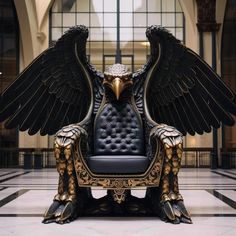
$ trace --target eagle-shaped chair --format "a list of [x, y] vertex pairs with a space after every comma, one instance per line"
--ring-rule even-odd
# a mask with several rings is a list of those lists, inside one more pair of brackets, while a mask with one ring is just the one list
[[[63, 223], [72, 219], [77, 216], [76, 205], [85, 200], [79, 195], [83, 187], [101, 187], [109, 190], [107, 196], [95, 202], [90, 193], [85, 198], [87, 202], [83, 204], [85, 214], [117, 215], [122, 213], [126, 215], [159, 214], [163, 219], [175, 222], [181, 221], [191, 223], [190, 217], [183, 204], [183, 199], [179, 192], [177, 176], [180, 166], [182, 151], [182, 134], [172, 127], [163, 124], [159, 125], [152, 121], [146, 114], [142, 114], [138, 111], [132, 91], [132, 73], [128, 72], [126, 66], [116, 63], [105, 72], [104, 85], [109, 84], [105, 89], [105, 94], [96, 114], [89, 116], [79, 124], [66, 126], [56, 134], [55, 145], [55, 154], [59, 176], [58, 194], [54, 197], [54, 202], [45, 214], [44, 222], [57, 221]], [[146, 198], [140, 201], [131, 195], [130, 189], [148, 187]], [[174, 213], [173, 206], [178, 214]], [[155, 187], [152, 191], [151, 187]]]
[[[234, 125], [234, 120], [231, 114], [236, 115], [235, 93], [227, 87], [217, 74], [195, 53], [187, 48], [164, 28], [157, 26], [152, 26], [147, 29], [146, 34], [149, 41], [151, 54], [146, 64], [138, 71], [134, 73], [129, 72], [126, 66], [117, 63], [110, 67], [103, 73], [97, 71], [89, 62], [86, 56], [86, 43], [88, 36], [88, 29], [84, 26], [76, 26], [67, 31], [55, 44], [40, 55], [22, 72], [13, 84], [0, 95], [0, 121], [7, 120], [5, 124], [6, 128], [18, 127], [22, 131], [27, 131], [31, 136], [39, 131], [41, 135], [55, 135], [55, 141], [54, 148], [57, 170], [59, 174], [58, 192], [55, 196], [51, 205], [44, 215], [44, 223], [54, 222], [63, 224], [83, 215], [157, 215], [163, 220], [174, 223], [192, 223], [191, 218], [185, 207], [178, 185], [178, 174], [180, 167], [183, 148], [183, 135], [210, 132], [212, 127], [219, 128], [221, 123], [228, 125]], [[92, 198], [91, 187], [98, 187], [107, 189], [107, 195], [99, 199]], [[143, 199], [132, 196], [130, 189], [146, 187], [146, 195]]]

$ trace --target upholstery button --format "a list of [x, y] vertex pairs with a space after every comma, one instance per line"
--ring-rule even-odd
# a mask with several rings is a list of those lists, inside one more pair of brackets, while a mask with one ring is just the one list
[[120, 139], [116, 139], [115, 142], [115, 143], [120, 144], [121, 142], [121, 140]]
[[131, 140], [130, 139], [126, 139], [126, 143], [129, 144], [131, 143]]
[[111, 142], [111, 139], [106, 139], [105, 143], [108, 144], [112, 143]]
[[123, 131], [119, 128], [117, 128], [116, 131], [116, 133], [121, 133]]

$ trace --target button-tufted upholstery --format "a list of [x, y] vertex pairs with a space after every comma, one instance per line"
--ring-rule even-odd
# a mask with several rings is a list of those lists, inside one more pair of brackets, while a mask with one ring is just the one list
[[94, 155], [107, 155], [111, 154], [118, 155], [120, 154], [125, 155], [144, 155], [144, 143], [143, 130], [141, 121], [138, 116], [138, 115], [132, 107], [130, 103], [126, 102], [120, 103], [109, 103], [104, 106], [102, 110], [98, 115], [95, 121], [94, 128], [94, 139]]
[[142, 121], [130, 103], [127, 101], [123, 101], [107, 103], [97, 115], [94, 125], [94, 154], [86, 157], [86, 161], [91, 171], [98, 174], [133, 174], [144, 173], [147, 169], [150, 163], [146, 155], [145, 157], [144, 142], [144, 137]]

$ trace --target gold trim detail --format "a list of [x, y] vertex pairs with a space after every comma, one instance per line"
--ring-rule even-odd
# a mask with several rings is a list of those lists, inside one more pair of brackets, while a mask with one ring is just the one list
[[114, 191], [113, 196], [114, 201], [115, 201], [119, 204], [120, 204], [125, 201], [126, 196], [125, 191], [125, 189], [114, 189], [116, 190], [112, 190]]
[[129, 189], [137, 187], [154, 187], [159, 186], [161, 173], [162, 169], [163, 161], [161, 154], [157, 148], [156, 152], [154, 156], [154, 159], [148, 170], [144, 174], [138, 175], [96, 175], [91, 172], [88, 168], [84, 161], [80, 148], [80, 139], [78, 143], [75, 147], [73, 158], [78, 184], [81, 187], [91, 187], [93, 186], [102, 187], [106, 189]]

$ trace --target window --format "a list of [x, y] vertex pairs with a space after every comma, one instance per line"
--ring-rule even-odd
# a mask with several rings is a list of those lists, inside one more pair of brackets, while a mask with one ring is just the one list
[[[136, 70], [140, 68], [144, 64], [149, 53], [149, 46], [145, 34], [146, 28], [152, 24], [161, 25], [165, 27], [178, 38], [184, 42], [184, 16], [178, 0], [92, 0], [56, 0], [51, 9], [51, 30], [50, 28], [51, 36], [50, 40], [54, 41], [58, 39], [68, 27], [81, 24], [87, 25], [90, 34], [87, 46], [87, 53], [91, 61], [97, 69], [102, 70], [114, 59], [116, 53], [117, 37], [119, 32], [121, 53], [124, 58], [123, 63], [129, 59], [126, 58], [132, 58], [132, 64], [130, 68]], [[120, 29], [117, 31], [117, 19], [120, 18]], [[114, 58], [108, 61], [109, 56]], [[119, 3], [119, 13], [117, 5]]]

